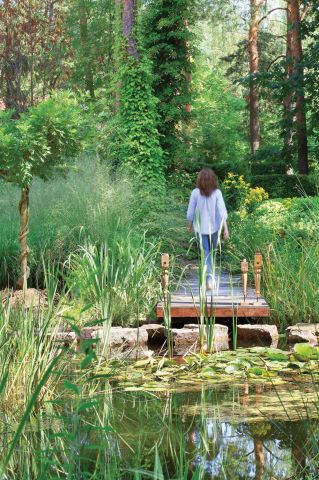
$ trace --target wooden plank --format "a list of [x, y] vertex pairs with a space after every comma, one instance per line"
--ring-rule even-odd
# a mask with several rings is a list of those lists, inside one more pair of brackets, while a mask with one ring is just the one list
[[[226, 317], [230, 318], [234, 316], [237, 317], [270, 317], [270, 310], [269, 306], [240, 306], [213, 306], [213, 317]], [[176, 306], [172, 305], [171, 310], [171, 318], [194, 317], [198, 318], [200, 315], [200, 311], [199, 306], [194, 305]], [[158, 305], [156, 314], [159, 319], [164, 317], [163, 307], [160, 305]]]
[[[241, 276], [238, 275], [231, 277], [228, 272], [223, 271], [217, 273], [216, 283], [216, 287], [213, 292], [210, 291], [206, 292], [206, 298], [208, 313], [212, 307], [212, 316], [228, 318], [237, 317], [266, 317], [270, 316], [270, 309], [265, 299], [261, 297], [258, 304], [251, 305], [247, 304], [242, 305], [243, 299], [243, 291], [241, 285]], [[195, 269], [190, 272], [188, 279], [185, 280], [183, 284], [179, 284], [176, 291], [171, 295], [171, 314], [172, 318], [190, 317], [197, 318], [200, 316], [200, 291], [198, 283], [198, 279]], [[250, 287], [247, 290], [247, 302], [253, 302], [256, 300], [254, 288]], [[163, 318], [163, 303], [157, 304], [157, 318]]]

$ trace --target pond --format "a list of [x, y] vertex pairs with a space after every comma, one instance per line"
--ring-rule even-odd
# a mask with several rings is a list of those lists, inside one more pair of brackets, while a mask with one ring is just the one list
[[[89, 393], [83, 389], [66, 398], [47, 403], [45, 411], [34, 417], [20, 442], [18, 451], [12, 459], [9, 478], [24, 479], [51, 479], [56, 478], [81, 479], [177, 479], [221, 479], [225, 480], [246, 479], [265, 480], [318, 479], [319, 449], [319, 404], [316, 384], [289, 382], [281, 385], [261, 384], [251, 385], [238, 383], [226, 386], [199, 384], [191, 388], [182, 387], [166, 392], [126, 391], [121, 387], [100, 381]], [[2, 434], [2, 452], [8, 437]]]

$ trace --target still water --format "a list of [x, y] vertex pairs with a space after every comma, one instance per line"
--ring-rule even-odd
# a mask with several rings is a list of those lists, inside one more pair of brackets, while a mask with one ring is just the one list
[[113, 395], [112, 425], [121, 436], [118, 452], [124, 464], [128, 467], [133, 465], [138, 450], [139, 461], [144, 468], [152, 468], [155, 447], [156, 445], [163, 464], [164, 478], [177, 478], [176, 465], [186, 461], [189, 470], [188, 478], [192, 478], [192, 473], [197, 469], [202, 473], [200, 478], [215, 479], [286, 479], [319, 478], [317, 471], [319, 463], [319, 416], [318, 399], [315, 386], [290, 384], [282, 386], [238, 386], [209, 388], [201, 387], [195, 391], [169, 392], [159, 395], [137, 392], [118, 392]]
[[[142, 480], [151, 478], [159, 480], [197, 480], [201, 479], [240, 480], [248, 479], [261, 480], [318, 480], [319, 450], [319, 405], [316, 385], [310, 382], [306, 384], [287, 383], [283, 385], [246, 385], [211, 386], [198, 384], [191, 389], [185, 386], [172, 391], [154, 392], [136, 391], [99, 381], [90, 392], [84, 388], [79, 390], [79, 395], [72, 394], [48, 403], [43, 411], [38, 412], [33, 418], [21, 439], [15, 454], [10, 461], [7, 479], [38, 480], [66, 479], [71, 480]], [[10, 428], [1, 432], [1, 456], [5, 455], [10, 439]]]

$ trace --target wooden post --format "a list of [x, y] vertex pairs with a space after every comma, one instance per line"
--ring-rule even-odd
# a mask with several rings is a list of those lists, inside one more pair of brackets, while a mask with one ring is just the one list
[[165, 253], [166, 254], [162, 254], [161, 258], [162, 276], [162, 286], [163, 294], [165, 305], [167, 304], [168, 298], [168, 293], [169, 273], [169, 254]]
[[257, 302], [258, 302], [261, 292], [261, 273], [263, 264], [263, 260], [262, 256], [260, 252], [256, 252], [254, 259], [254, 264], [255, 284], [255, 293], [257, 298]]
[[248, 273], [248, 269], [249, 265], [246, 259], [244, 259], [241, 263], [242, 278], [243, 294], [244, 299], [244, 303], [246, 302], [247, 294], [247, 287]]

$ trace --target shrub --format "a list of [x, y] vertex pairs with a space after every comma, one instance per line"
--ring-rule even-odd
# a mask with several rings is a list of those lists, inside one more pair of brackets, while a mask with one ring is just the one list
[[243, 175], [239, 175], [229, 172], [222, 184], [222, 189], [224, 193], [226, 203], [229, 208], [238, 212], [242, 217], [255, 210], [260, 203], [268, 198], [268, 193], [261, 187], [253, 187], [244, 179]]
[[313, 174], [306, 176], [279, 174], [273, 174], [253, 175], [251, 182], [254, 187], [258, 185], [264, 188], [269, 194], [270, 198], [278, 198], [296, 196], [313, 196], [318, 194], [318, 180], [317, 175]]

